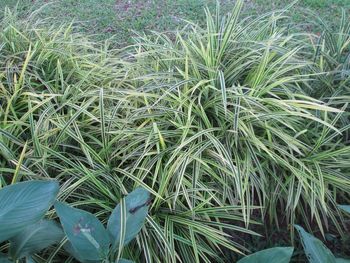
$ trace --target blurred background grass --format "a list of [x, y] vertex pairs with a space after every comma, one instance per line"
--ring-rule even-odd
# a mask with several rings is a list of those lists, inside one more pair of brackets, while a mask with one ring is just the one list
[[[173, 30], [185, 23], [183, 20], [189, 20], [199, 24], [204, 23], [205, 19], [203, 8], [207, 6], [214, 11], [216, 4], [216, 0], [58, 0], [54, 1], [50, 0], [1, 0], [2, 4], [0, 8], [3, 9], [7, 6], [11, 8], [18, 6], [18, 12], [24, 16], [30, 12], [41, 8], [40, 16], [50, 19], [54, 23], [69, 22], [74, 21], [77, 30], [96, 35], [96, 39], [103, 40], [113, 36], [119, 45], [123, 45], [131, 42], [134, 31], [140, 32], [149, 30], [162, 31]], [[312, 16], [311, 12], [336, 26], [339, 23], [342, 9], [350, 13], [350, 0], [300, 0], [293, 5], [289, 10], [291, 19], [290, 24], [301, 26], [306, 31], [313, 31], [317, 33], [318, 29], [313, 27], [309, 22]], [[277, 0], [273, 1], [261, 0], [245, 0], [244, 11], [245, 15], [255, 15], [283, 8], [291, 3], [287, 0]], [[230, 0], [220, 0], [219, 2], [224, 12], [229, 12], [236, 1]]]

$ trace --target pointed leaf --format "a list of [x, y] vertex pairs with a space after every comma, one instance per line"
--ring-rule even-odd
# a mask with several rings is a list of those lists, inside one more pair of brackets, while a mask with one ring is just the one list
[[59, 202], [55, 202], [55, 208], [58, 216], [62, 224], [64, 231], [74, 250], [79, 256], [80, 259], [87, 260], [102, 260], [107, 256], [109, 249], [110, 242], [108, 233], [100, 221], [93, 215], [83, 210], [74, 208]]
[[[124, 238], [123, 246], [127, 244], [138, 234], [142, 227], [144, 223], [145, 219], [147, 215], [150, 202], [150, 193], [146, 189], [139, 187], [125, 197], [124, 201], [125, 205], [125, 211], [120, 208], [122, 208], [120, 204], [118, 204], [112, 213], [108, 221], [107, 228], [112, 237], [112, 244], [114, 249], [118, 248], [120, 244], [120, 240]], [[122, 226], [126, 226], [123, 232]]]
[[59, 242], [65, 236], [61, 228], [55, 221], [46, 220], [42, 220], [34, 224], [28, 226], [18, 234], [14, 237], [10, 239], [10, 254], [12, 258], [17, 259], [31, 255], [42, 250], [49, 246]]
[[289, 263], [291, 259], [293, 252], [294, 248], [292, 247], [276, 247], [274, 248], [266, 249], [247, 256], [237, 262], [240, 263], [260, 263], [264, 262], [275, 263]]
[[350, 263], [350, 259], [348, 259], [336, 258], [336, 263]]
[[305, 253], [310, 263], [325, 263], [323, 262], [332, 263], [336, 263], [336, 261], [335, 257], [332, 253], [321, 241], [305, 231], [301, 226], [295, 225], [295, 227], [300, 235]]
[[14, 236], [23, 230], [28, 225], [36, 223], [42, 218], [53, 203], [59, 191], [59, 184], [55, 181], [27, 181], [4, 187], [0, 191], [0, 243]]

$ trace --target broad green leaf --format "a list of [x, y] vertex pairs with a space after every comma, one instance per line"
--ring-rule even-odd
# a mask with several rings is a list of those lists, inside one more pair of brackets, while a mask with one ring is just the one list
[[135, 262], [130, 260], [124, 259], [119, 259], [117, 263], [133, 263]]
[[[118, 204], [112, 213], [108, 221], [107, 228], [112, 237], [112, 243], [114, 250], [120, 246], [120, 241], [123, 240], [122, 245], [126, 245], [133, 239], [134, 239], [141, 229], [143, 225], [148, 212], [149, 205], [150, 201], [150, 193], [143, 188], [139, 187], [129, 194], [122, 200], [121, 204]], [[122, 208], [122, 204], [126, 204]]]
[[84, 260], [80, 255], [73, 247], [70, 241], [67, 241], [64, 245], [63, 247], [68, 253], [79, 261], [79, 262], [84, 263], [100, 263], [101, 261], [100, 259], [96, 260]]
[[295, 225], [295, 227], [297, 230], [301, 239], [305, 253], [310, 263], [325, 263], [323, 262], [332, 263], [336, 263], [336, 261], [335, 257], [332, 253], [321, 241], [305, 231], [301, 226]]
[[274, 248], [266, 249], [247, 256], [237, 262], [240, 263], [261, 263], [265, 262], [272, 263], [289, 263], [293, 253], [294, 248], [292, 247], [276, 247]]
[[350, 263], [350, 259], [336, 258], [336, 263]]
[[350, 205], [339, 205], [338, 207], [344, 211], [350, 214]]
[[45, 220], [41, 220], [33, 225], [28, 226], [17, 235], [10, 239], [10, 254], [12, 258], [17, 259], [28, 256], [35, 253], [40, 251], [45, 248], [49, 246], [59, 242], [65, 236], [61, 228], [55, 221]]
[[7, 255], [2, 253], [0, 253], [0, 263], [10, 263], [13, 262], [9, 260]]
[[62, 224], [64, 231], [74, 250], [79, 256], [80, 259], [87, 260], [103, 260], [107, 255], [109, 250], [110, 242], [108, 233], [100, 221], [93, 215], [88, 212], [74, 208], [59, 202], [55, 202], [55, 208], [58, 216]]
[[36, 223], [42, 218], [53, 203], [59, 191], [59, 184], [55, 181], [27, 181], [4, 187], [0, 191], [0, 243], [13, 237], [29, 225]]

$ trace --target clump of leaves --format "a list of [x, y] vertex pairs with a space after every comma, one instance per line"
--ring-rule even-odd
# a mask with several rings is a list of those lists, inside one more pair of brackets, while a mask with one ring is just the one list
[[[10, 185], [0, 189], [0, 243], [5, 241], [10, 240], [10, 257], [15, 260], [26, 257], [60, 241], [63, 237], [63, 231], [54, 221], [42, 219], [49, 208], [51, 207], [55, 200], [59, 190], [58, 182], [52, 181], [36, 181], [34, 180]], [[0, 258], [3, 258], [10, 262], [4, 254]]]
[[[98, 211], [100, 223], [81, 211], [89, 227], [76, 223], [74, 228], [90, 246], [91, 258], [116, 258], [123, 257], [151, 262], [227, 262], [231, 250], [235, 256], [248, 250], [241, 244], [242, 235], [257, 235], [248, 228], [258, 220], [268, 223], [274, 228], [299, 221], [317, 225], [323, 231], [325, 225], [332, 224], [342, 233], [342, 217], [335, 201], [350, 191], [350, 181], [348, 177], [350, 149], [342, 138], [348, 126], [342, 126], [337, 121], [343, 118], [345, 107], [308, 96], [306, 91], [315, 72], [304, 52], [309, 46], [279, 24], [279, 20], [283, 19], [284, 11], [268, 14], [252, 20], [240, 18], [242, 2], [238, 2], [229, 16], [206, 13], [206, 27], [200, 27], [189, 22], [184, 29], [172, 35], [162, 34], [138, 39], [136, 44], [124, 50], [110, 50], [105, 46], [101, 47], [72, 32], [71, 27], [47, 28], [38, 23], [21, 23], [9, 15], [2, 23], [0, 59], [0, 113], [1, 183], [14, 174], [15, 178], [54, 177], [63, 183], [60, 198], [73, 206], [84, 205], [89, 213]], [[112, 232], [111, 237], [90, 235], [89, 224], [93, 224], [103, 232], [101, 224], [107, 222], [116, 202], [138, 184], [155, 196], [151, 215], [146, 218], [146, 224], [135, 242], [123, 247], [128, 238], [125, 233]], [[70, 247], [76, 258], [86, 259], [78, 251], [71, 236]], [[49, 251], [51, 260], [57, 255], [56, 251]], [[70, 210], [72, 214], [80, 214], [80, 210]], [[112, 244], [112, 237], [118, 240], [118, 244]], [[58, 210], [67, 208], [57, 203]]]
[[92, 214], [56, 201], [55, 208], [63, 227], [53, 220], [42, 219], [47, 211], [55, 201], [59, 188], [58, 182], [52, 181], [28, 181], [11, 185], [0, 189], [0, 231], [1, 235], [0, 242], [10, 240], [9, 256], [0, 253], [0, 262], [11, 262], [9, 258], [16, 260], [26, 258], [30, 261], [33, 254], [61, 241], [66, 233], [68, 241], [63, 246], [69, 253], [81, 262], [130, 262], [121, 258], [123, 247], [136, 237], [143, 226], [151, 200], [149, 192], [142, 188], [137, 188], [122, 200], [120, 204], [115, 207], [109, 219], [107, 230], [99, 220]]
[[65, 249], [77, 259], [81, 262], [99, 262], [103, 261], [112, 262], [123, 262], [124, 259], [120, 259], [122, 253], [123, 247], [136, 237], [144, 224], [145, 219], [148, 213], [148, 209], [150, 204], [150, 193], [146, 190], [142, 188], [137, 188], [123, 199], [120, 202], [113, 211], [108, 221], [107, 230], [103, 225], [94, 215], [86, 211], [74, 208], [59, 202], [55, 202], [55, 208], [69, 242], [65, 244]]
[[322, 101], [306, 95], [315, 71], [309, 69], [313, 61], [305, 59], [305, 50], [311, 50], [299, 37], [279, 26], [279, 20], [284, 17], [283, 11], [274, 13], [271, 17], [267, 15], [248, 21], [239, 16], [241, 5], [239, 1], [231, 14], [221, 19], [220, 15], [207, 13], [207, 26], [203, 28], [190, 24], [182, 31], [176, 34], [174, 40], [164, 35], [146, 36], [138, 39], [137, 53], [138, 65], [134, 73], [142, 83], [142, 94], [136, 95], [140, 101], [130, 115], [131, 123], [140, 125], [135, 131], [129, 125], [125, 138], [132, 136], [139, 138], [139, 142], [118, 152], [123, 155], [126, 163], [135, 163], [129, 167], [130, 174], [137, 171], [142, 179], [150, 169], [157, 179], [152, 181], [153, 185], [159, 184], [160, 193], [172, 192], [175, 200], [171, 205], [174, 210], [177, 203], [190, 209], [194, 205], [179, 193], [187, 189], [189, 194], [194, 187], [212, 189], [222, 205], [237, 205], [241, 207], [244, 222], [248, 226], [253, 214], [258, 215], [251, 207], [262, 207], [260, 217], [274, 228], [302, 221], [315, 224], [324, 234], [324, 226], [331, 223], [341, 234], [344, 224], [336, 203], [337, 196], [342, 196], [350, 191], [349, 166], [350, 147], [341, 140], [349, 128], [348, 122], [344, 126], [337, 121], [345, 116], [346, 105], [340, 103], [331, 108], [327, 101]]
[[[315, 237], [304, 230], [304, 228], [298, 225], [294, 225], [296, 229], [299, 234], [300, 239], [304, 249], [305, 254], [309, 263], [321, 263], [325, 262], [330, 263], [349, 263], [350, 259], [336, 258], [332, 252], [325, 246], [323, 242]], [[253, 254], [247, 256], [238, 261], [238, 263], [249, 263], [268, 262], [285, 263], [289, 263], [293, 255], [294, 247], [275, 247], [259, 251]], [[344, 211], [349, 213], [349, 206], [343, 205], [339, 207]]]
[[[215, 185], [224, 181], [215, 179], [212, 186], [208, 184], [208, 175], [200, 179], [200, 169], [195, 174], [193, 184], [188, 181], [188, 171], [179, 169], [181, 165], [173, 172], [181, 176], [185, 175], [186, 184], [179, 183], [174, 191], [176, 182], [170, 179], [173, 174], [163, 170], [164, 163], [153, 158], [164, 148], [158, 141], [163, 135], [157, 132], [157, 122], [153, 122], [151, 116], [145, 120], [147, 130], [140, 130], [140, 134], [135, 134], [140, 127], [140, 120], [133, 120], [139, 106], [144, 108], [144, 98], [137, 81], [132, 74], [138, 64], [125, 59], [130, 57], [127, 53], [112, 51], [105, 47], [98, 49], [96, 44], [88, 41], [78, 34], [72, 33], [72, 28], [48, 28], [38, 22], [34, 23], [25, 23], [18, 21], [8, 14], [9, 18], [3, 21], [2, 37], [4, 45], [0, 55], [6, 63], [0, 64], [4, 74], [0, 74], [2, 101], [0, 109], [0, 120], [2, 124], [0, 131], [1, 165], [5, 179], [16, 172], [18, 178], [30, 179], [34, 176], [49, 178], [54, 177], [64, 183], [59, 197], [73, 206], [84, 203], [89, 212], [100, 211], [99, 217], [103, 223], [108, 221], [107, 214], [121, 197], [121, 193], [126, 193], [137, 185], [142, 186], [155, 196], [152, 217], [148, 217], [146, 222], [147, 226], [141, 233], [138, 240], [123, 249], [123, 256], [130, 258], [145, 258], [149, 261], [166, 261], [173, 262], [190, 258], [208, 261], [212, 258], [221, 262], [225, 260], [217, 254], [218, 249], [224, 247], [238, 253], [246, 250], [242, 245], [231, 238], [231, 233], [240, 232], [250, 235], [255, 233], [242, 224], [247, 208], [231, 204], [217, 195], [222, 190]], [[156, 162], [159, 170], [154, 171], [154, 165], [145, 173], [148, 168], [142, 163], [137, 164], [134, 158], [147, 156]], [[48, 252], [52, 258], [59, 256], [56, 250]], [[150, 122], [152, 127], [151, 135], [148, 130]], [[142, 143], [145, 137], [148, 137], [147, 144]], [[145, 147], [143, 154], [138, 151]]]
[[336, 258], [333, 254], [323, 243], [323, 242], [318, 239], [312, 235], [306, 232], [301, 226], [297, 225], [294, 226], [297, 230], [301, 239], [302, 244], [309, 263], [318, 263], [327, 262], [331, 263], [344, 262], [342, 263], [350, 262], [348, 259]]

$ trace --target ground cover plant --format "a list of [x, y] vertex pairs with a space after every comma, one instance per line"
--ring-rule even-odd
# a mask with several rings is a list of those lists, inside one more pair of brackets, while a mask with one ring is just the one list
[[[0, 219], [1, 227], [1, 237], [0, 242], [10, 240], [9, 255], [0, 254], [0, 262], [12, 262], [10, 258], [17, 262], [24, 258], [28, 262], [33, 262], [31, 256], [51, 245], [61, 242], [66, 234], [66, 239], [63, 248], [80, 262], [133, 262], [120, 257], [123, 249], [138, 233], [144, 224], [151, 198], [147, 190], [138, 188], [122, 199], [110, 215], [106, 229], [98, 219], [89, 212], [71, 207], [65, 203], [55, 201], [59, 188], [58, 181], [43, 181], [34, 180], [10, 185], [0, 190], [2, 215]], [[45, 212], [53, 205], [63, 227], [53, 220], [43, 219]]]
[[[237, 2], [228, 15], [217, 7], [215, 11], [203, 10], [205, 24], [188, 22], [177, 31], [136, 36], [132, 45], [116, 50], [107, 42], [96, 42], [76, 31], [71, 25], [51, 26], [35, 12], [20, 20], [16, 13], [6, 8], [0, 27], [0, 187], [23, 181], [55, 179], [61, 183], [57, 200], [93, 214], [106, 227], [111, 213], [121, 198], [140, 185], [152, 194], [153, 198], [145, 224], [135, 239], [125, 246], [119, 256], [138, 262], [236, 262], [244, 256], [259, 249], [274, 247], [295, 247], [281, 252], [287, 259], [294, 250], [293, 261], [306, 262], [294, 225], [299, 224], [319, 238], [338, 243], [333, 247], [328, 245], [337, 258], [348, 258], [349, 252], [347, 245], [349, 217], [337, 204], [349, 205], [349, 116], [348, 112], [350, 24], [345, 12], [336, 30], [324, 20], [314, 21], [323, 30], [319, 35], [295, 32], [285, 23], [287, 10], [275, 11], [256, 17], [242, 16], [243, 2]], [[72, 262], [73, 258], [64, 249], [64, 241], [32, 256], [34, 262]], [[59, 209], [47, 211], [47, 217], [56, 221], [61, 217]], [[0, 252], [7, 253], [9, 248], [7, 243], [1, 243]], [[277, 240], [268, 241], [276, 232], [283, 233]]]

